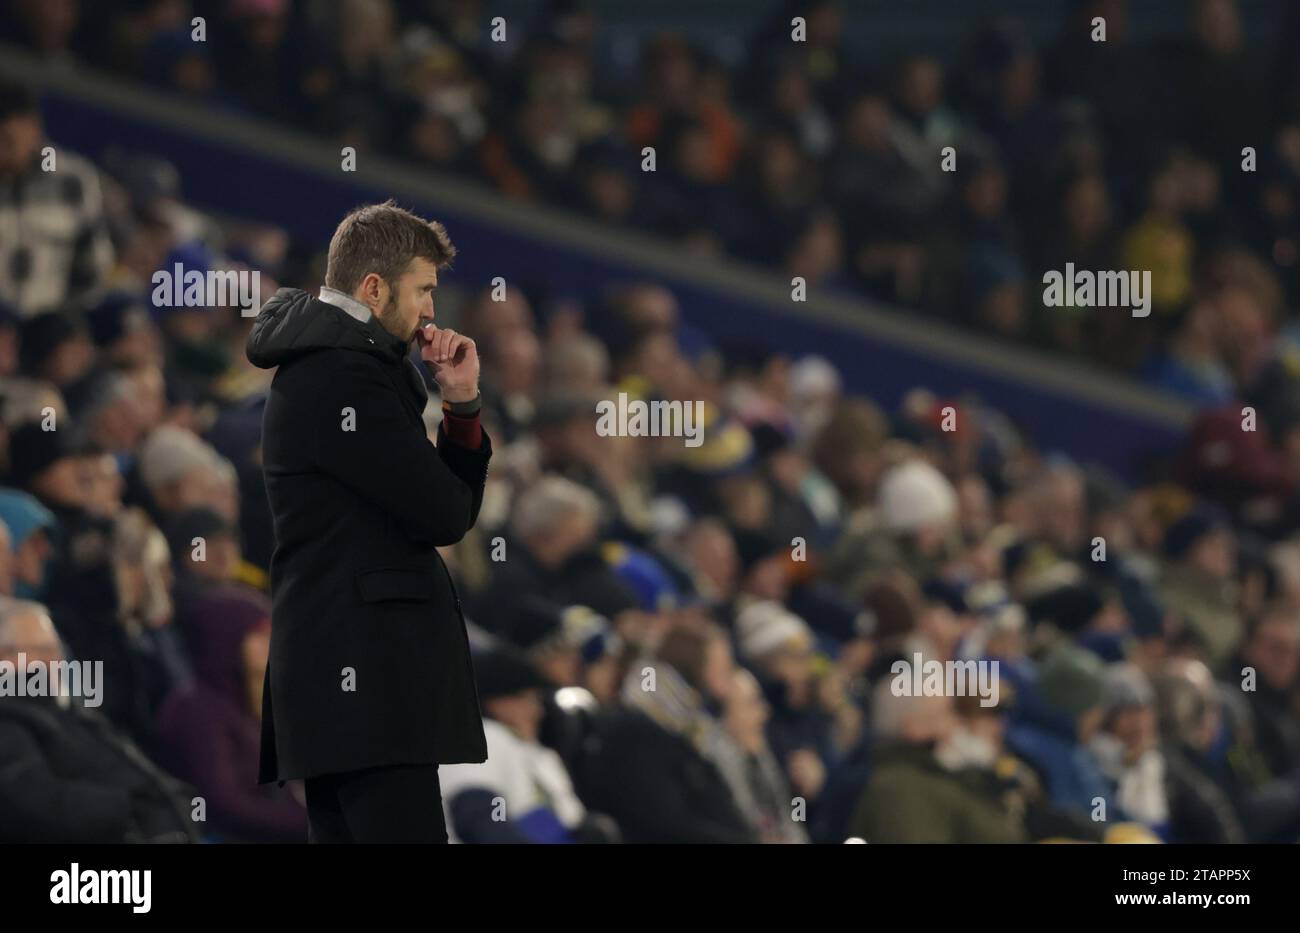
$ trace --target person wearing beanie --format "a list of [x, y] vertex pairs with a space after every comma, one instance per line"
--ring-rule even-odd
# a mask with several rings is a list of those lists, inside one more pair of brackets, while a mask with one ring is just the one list
[[813, 633], [806, 622], [775, 601], [761, 601], [750, 604], [736, 617], [735, 634], [740, 659], [756, 674], [772, 713], [766, 730], [773, 753], [790, 775], [796, 791], [812, 801], [821, 793], [829, 767], [854, 747], [861, 735], [862, 717], [860, 709], [848, 700], [842, 678], [816, 653]]
[[1086, 814], [1094, 812], [1096, 798], [1106, 799], [1110, 786], [1087, 745], [1100, 727], [1103, 716], [1104, 664], [1094, 653], [1068, 643], [1059, 643], [1039, 664], [1037, 680], [1020, 686], [1015, 710], [1007, 732], [1007, 747], [1042, 773], [1048, 795], [1052, 803], [1063, 810]]
[[1164, 536], [1165, 563], [1159, 581], [1160, 595], [1167, 609], [1184, 620], [1202, 650], [1204, 659], [1215, 670], [1221, 668], [1245, 634], [1238, 605], [1239, 589], [1236, 579], [1236, 538], [1221, 516], [1212, 511], [1202, 509], [1189, 512], [1170, 524]]
[[60, 523], [46, 598], [58, 629], [73, 657], [94, 659], [102, 664], [105, 698], [101, 712], [125, 733], [143, 745], [150, 739], [153, 713], [172, 683], [184, 674], [183, 650], [170, 626], [173, 614], [165, 540], [144, 512], [134, 506], [111, 518], [93, 514], [82, 508], [51, 503]]
[[1216, 760], [1215, 749], [1222, 726], [1223, 706], [1218, 686], [1209, 670], [1202, 662], [1186, 658], [1173, 658], [1163, 663], [1152, 678], [1166, 770], [1172, 842], [1210, 844], [1240, 843], [1248, 840], [1242, 816], [1247, 810], [1247, 793], [1237, 780], [1227, 780]]
[[733, 527], [732, 535], [739, 564], [737, 594], [743, 600], [751, 598], [784, 601], [789, 591], [788, 569], [789, 565], [790, 545], [777, 540], [765, 531]]
[[1026, 605], [1026, 611], [1035, 628], [1034, 636], [1039, 643], [1048, 643], [1055, 637], [1063, 636], [1092, 651], [1106, 661], [1123, 661], [1127, 645], [1132, 638], [1131, 624], [1119, 592], [1107, 584], [1099, 584], [1081, 577], [1047, 590], [1031, 598]]
[[103, 594], [112, 588], [106, 577], [98, 586], [91, 579], [97, 574], [107, 576], [107, 542], [112, 533], [113, 517], [92, 510], [92, 492], [86, 479], [102, 466], [96, 462], [97, 453], [91, 445], [75, 445], [68, 440], [68, 431], [44, 430], [42, 424], [31, 422], [18, 427], [11, 436], [10, 482], [35, 495], [57, 520], [57, 533], [52, 537], [56, 555], [52, 566], [51, 586], [58, 585], [56, 611], [69, 608], [65, 601], [77, 590], [85, 596], [84, 607], [91, 610], [102, 608]]
[[213, 509], [195, 506], [175, 514], [164, 528], [172, 558], [176, 568], [178, 581], [183, 582], [195, 579], [219, 583], [235, 580], [240, 562], [239, 539], [235, 525]]
[[1040, 668], [1038, 687], [1044, 699], [1050, 707], [1080, 723], [1078, 730], [1084, 738], [1089, 738], [1099, 724], [1104, 688], [1104, 664], [1094, 655], [1084, 649], [1065, 644], [1052, 651], [1044, 660]]
[[52, 535], [57, 527], [57, 521], [53, 513], [30, 494], [19, 490], [0, 488], [0, 522], [7, 528], [9, 548], [11, 555], [13, 593], [4, 594], [30, 599], [38, 597], [45, 589], [48, 565], [53, 553]]
[[581, 659], [577, 646], [566, 637], [563, 607], [542, 597], [528, 596], [519, 601], [512, 614], [510, 627], [502, 635], [505, 640], [522, 651], [528, 659], [555, 686], [570, 686], [578, 684], [580, 677]]
[[157, 712], [156, 725], [160, 758], [172, 773], [192, 783], [207, 801], [210, 831], [224, 842], [299, 842], [307, 832], [307, 813], [299, 799], [287, 789], [256, 784], [260, 739], [259, 715], [270, 640], [270, 603], [258, 594], [229, 593], [209, 599], [189, 620], [182, 632], [194, 665], [195, 681], [174, 689]]
[[1218, 555], [1208, 552], [1209, 548], [1201, 548], [1203, 544], [1215, 545], [1222, 548], [1226, 542], [1218, 541], [1204, 541], [1207, 537], [1219, 532], [1227, 531], [1230, 527], [1225, 518], [1212, 509], [1200, 508], [1191, 511], [1172, 522], [1165, 532], [1163, 545], [1165, 557], [1171, 561], [1196, 560], [1207, 572], [1217, 568]]
[[1087, 582], [1081, 581], [1061, 585], [1036, 596], [1026, 602], [1026, 610], [1033, 625], [1050, 624], [1063, 634], [1072, 638], [1079, 636], [1092, 625], [1105, 606], [1105, 600], [1100, 590]]
[[860, 598], [882, 573], [894, 569], [904, 570], [916, 580], [926, 580], [936, 576], [945, 564], [960, 553], [961, 541], [957, 492], [951, 482], [926, 461], [914, 458], [896, 465], [885, 472], [877, 489], [876, 508], [870, 519], [857, 522], [843, 533], [826, 557], [825, 573], [828, 579], [837, 584], [852, 598]]
[[110, 365], [124, 366], [163, 363], [161, 337], [144, 301], [137, 295], [124, 291], [112, 291], [105, 295], [87, 314], [90, 335], [101, 359]]
[[1089, 748], [1112, 786], [1112, 792], [1108, 799], [1115, 812], [1107, 814], [1108, 819], [1118, 818], [1141, 823], [1166, 842], [1170, 839], [1170, 816], [1165, 758], [1160, 749], [1155, 704], [1155, 694], [1145, 674], [1132, 663], [1117, 663], [1109, 666], [1104, 673], [1102, 687], [1103, 718], [1100, 729], [1090, 739]]
[[954, 519], [957, 512], [957, 497], [955, 489], [945, 476], [924, 460], [912, 459], [892, 468], [882, 478], [878, 495], [878, 501], [883, 527], [896, 534], [919, 534], [926, 530], [945, 529]]
[[561, 617], [564, 640], [576, 649], [581, 667], [580, 682], [600, 704], [609, 704], [616, 700], [623, 673], [623, 659], [624, 643], [608, 619], [585, 606], [572, 604], [564, 609]]
[[618, 577], [637, 596], [641, 610], [652, 613], [669, 611], [678, 607], [684, 601], [673, 579], [656, 557], [649, 552], [618, 542], [606, 542], [601, 549], [602, 555]]
[[439, 777], [450, 841], [470, 844], [515, 843], [553, 844], [619, 841], [611, 821], [589, 813], [576, 794], [566, 766], [558, 754], [538, 741], [545, 708], [543, 695], [555, 686], [521, 651], [502, 644], [475, 657], [475, 670], [488, 745], [487, 762], [442, 765]]
[[114, 565], [115, 518], [92, 510], [87, 478], [98, 465], [90, 445], [75, 446], [68, 440], [69, 429], [45, 431], [42, 423], [31, 422], [16, 429], [12, 436], [11, 479], [36, 495], [56, 519], [44, 597], [72, 656], [101, 660], [108, 689], [103, 713], [121, 729], [138, 740], [145, 738], [151, 713], [149, 697], [159, 691], [150, 689], [138, 648], [122, 626], [122, 581]]
[[48, 312], [28, 319], [22, 323], [19, 335], [19, 360], [20, 372], [28, 377], [46, 380], [62, 390], [74, 385], [90, 371], [94, 361], [94, 348], [84, 324], [77, 317], [59, 312]]
[[737, 646], [741, 659], [749, 664], [759, 664], [780, 652], [788, 652], [795, 657], [806, 657], [813, 647], [813, 633], [803, 620], [786, 609], [779, 603], [772, 601], [759, 601], [751, 604], [737, 615], [735, 626]]
[[9, 442], [10, 459], [7, 480], [9, 485], [31, 492], [48, 505], [55, 504], [75, 506], [84, 504], [84, 489], [79, 469], [79, 450], [70, 442], [68, 430], [46, 430], [44, 424], [37, 422], [28, 422], [11, 430]]

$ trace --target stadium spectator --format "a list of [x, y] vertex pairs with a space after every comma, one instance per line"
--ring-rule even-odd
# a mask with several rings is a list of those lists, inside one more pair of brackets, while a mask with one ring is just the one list
[[[190, 812], [192, 789], [165, 773], [82, 699], [66, 694], [7, 697], [0, 707], [0, 838], [7, 843], [183, 843], [199, 841]], [[0, 603], [0, 658], [6, 665], [57, 664], [67, 660], [46, 608], [37, 602], [4, 598]]]
[[[443, 554], [465, 606], [490, 733], [502, 740], [485, 769], [512, 816], [502, 825], [474, 790], [451, 812], [461, 838], [541, 834], [512, 814], [535, 810], [533, 792], [489, 772], [516, 759], [556, 793], [545, 838], [579, 841], [602, 835], [578, 814], [611, 813], [627, 841], [1095, 840], [1097, 801], [1172, 841], [1297, 841], [1300, 831], [1296, 610], [1300, 607], [1300, 332], [1292, 318], [1300, 290], [1298, 14], [1266, 36], [1249, 4], [1204, 0], [1185, 19], [1116, 0], [1071, 3], [1064, 19], [953, 18], [933, 53], [904, 47], [872, 72], [859, 42], [870, 15], [835, 0], [790, 0], [718, 37], [692, 28], [641, 33], [583, 3], [548, 4], [510, 23], [510, 42], [493, 42], [478, 3], [195, 1], [210, 38], [192, 43], [186, 3], [46, 4], [12, 0], [0, 33], [44, 59], [100, 68], [225, 121], [232, 112], [312, 134], [325, 152], [349, 144], [586, 218], [599, 229], [642, 232], [774, 282], [800, 276], [847, 314], [866, 297], [889, 302], [874, 313], [943, 321], [1030, 351], [1044, 368], [1063, 355], [1133, 377], [1195, 411], [1185, 442], [1116, 478], [1061, 456], [1023, 424], [955, 387], [939, 366], [894, 398], [898, 373], [850, 372], [806, 353], [799, 331], [763, 333], [744, 318], [703, 334], [703, 289], [668, 287], [630, 257], [626, 276], [571, 290], [525, 255], [503, 286], [449, 276], [444, 309], [483, 354], [483, 424], [497, 446], [477, 529]], [[48, 616], [17, 613], [28, 644], [104, 663], [111, 733], [76, 714], [23, 720], [0, 698], [0, 724], [25, 764], [78, 782], [129, 734], [206, 798], [213, 839], [301, 839], [301, 804], [290, 794], [261, 795], [245, 778], [256, 720], [272, 528], [261, 471], [261, 420], [271, 376], [242, 359], [249, 324], [233, 307], [152, 307], [152, 275], [177, 263], [201, 272], [248, 268], [314, 294], [324, 265], [304, 227], [277, 228], [253, 186], [235, 209], [226, 190], [193, 190], [189, 164], [112, 144], [90, 163], [65, 150], [28, 90], [4, 82], [0, 111], [0, 594], [45, 600]], [[171, 831], [157, 775], [143, 766], [73, 794], [84, 833], [42, 810], [22, 834], [118, 840]], [[895, 662], [932, 657], [997, 662], [1009, 706], [991, 711], [888, 692]], [[1036, 291], [1044, 271], [1150, 270], [1150, 318], [1103, 306], [1048, 307]], [[704, 442], [597, 434], [595, 404], [625, 394], [634, 401], [700, 400]], [[27, 779], [0, 785], [0, 816], [45, 798]], [[529, 674], [495, 691], [492, 664], [518, 651]], [[126, 784], [143, 792], [134, 829], [117, 820]], [[474, 253], [518, 248], [479, 229]], [[32, 734], [55, 736], [54, 755], [28, 757]], [[441, 415], [435, 394], [423, 417], [435, 443]], [[792, 17], [803, 16], [807, 41], [791, 42]]]
[[[0, 85], [0, 298], [18, 307], [25, 318], [58, 308], [89, 295], [102, 282], [114, 258], [105, 223], [100, 182], [95, 166], [75, 154], [50, 147], [44, 137], [39, 106], [32, 90], [6, 79]], [[40, 4], [23, 4], [32, 10]]]

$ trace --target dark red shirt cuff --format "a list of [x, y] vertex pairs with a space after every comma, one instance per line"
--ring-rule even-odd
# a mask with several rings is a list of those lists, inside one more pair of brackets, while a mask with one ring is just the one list
[[479, 413], [466, 416], [453, 414], [448, 411], [444, 411], [442, 425], [446, 436], [454, 443], [472, 450], [477, 450], [481, 447], [482, 437], [482, 431]]

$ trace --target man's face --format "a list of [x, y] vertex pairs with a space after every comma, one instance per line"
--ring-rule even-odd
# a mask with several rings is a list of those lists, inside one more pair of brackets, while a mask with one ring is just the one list
[[161, 422], [166, 412], [166, 399], [165, 382], [161, 367], [154, 365], [140, 367], [133, 371], [129, 377], [133, 388], [133, 396], [137, 404], [137, 413], [143, 430], [148, 431]]
[[1300, 671], [1300, 627], [1288, 618], [1272, 619], [1262, 624], [1253, 636], [1246, 653], [1247, 661], [1258, 669], [1261, 677], [1265, 682], [1276, 689], [1287, 690], [1293, 686]]
[[45, 364], [43, 374], [58, 386], [67, 386], [81, 379], [94, 364], [95, 352], [94, 346], [85, 334], [80, 333], [71, 339], [64, 341], [51, 356]]
[[535, 664], [550, 681], [563, 686], [579, 684], [581, 677], [581, 657], [576, 647], [565, 644], [560, 644], [535, 655], [533, 659]]
[[742, 582], [742, 588], [748, 592], [761, 598], [784, 602], [788, 591], [787, 563], [783, 554], [775, 554], [757, 562], [745, 576]]
[[0, 177], [9, 177], [16, 176], [26, 168], [38, 149], [41, 138], [41, 129], [39, 119], [34, 115], [14, 115], [0, 122]]
[[761, 736], [771, 710], [763, 697], [757, 682], [753, 676], [742, 670], [737, 670], [733, 675], [732, 684], [725, 711], [725, 722], [732, 735], [741, 738]]
[[546, 531], [545, 536], [536, 541], [530, 541], [529, 550], [547, 566], [559, 566], [572, 556], [582, 551], [592, 544], [598, 532], [598, 523], [595, 517], [579, 509], [560, 519]]
[[80, 458], [81, 481], [86, 492], [86, 507], [96, 514], [111, 517], [121, 511], [123, 494], [125, 484], [115, 459], [110, 453], [88, 455]]
[[206, 537], [201, 559], [196, 559], [195, 548], [191, 546], [191, 542], [182, 542], [181, 564], [188, 574], [201, 579], [221, 582], [234, 579], [237, 573], [241, 555], [238, 542], [231, 533], [219, 533]]
[[[433, 263], [420, 257], [411, 262], [404, 273], [391, 285], [380, 280], [375, 295], [379, 300], [381, 309], [376, 312], [377, 318], [386, 331], [408, 343], [414, 339], [419, 327], [434, 320], [433, 293], [438, 283], [437, 266]], [[361, 287], [363, 294], [370, 288], [368, 275]], [[371, 304], [366, 297], [361, 297], [361, 301]]]
[[1189, 555], [1189, 562], [1196, 570], [1213, 579], [1224, 580], [1231, 578], [1234, 574], [1236, 561], [1235, 542], [1231, 534], [1225, 530], [1217, 530], [1203, 536], [1193, 547]]
[[1124, 708], [1113, 714], [1107, 731], [1120, 741], [1130, 761], [1134, 760], [1155, 746], [1158, 738], [1156, 713], [1152, 706], [1133, 706]]
[[538, 689], [527, 689], [511, 695], [492, 698], [486, 702], [485, 708], [490, 716], [500, 722], [521, 738], [532, 741], [536, 740], [545, 711], [544, 701], [542, 691]]
[[8, 629], [9, 637], [0, 638], [0, 659], [18, 664], [20, 652], [25, 655], [28, 663], [34, 661], [51, 664], [64, 660], [64, 654], [61, 642], [48, 615], [39, 611], [20, 610], [9, 619]]
[[[734, 588], [739, 570], [739, 565], [734, 542], [724, 528], [704, 526], [694, 533], [688, 542], [688, 550], [693, 566], [723, 595], [729, 595]], [[585, 426], [586, 431], [590, 434], [590, 426]]]
[[813, 672], [813, 656], [811, 644], [801, 639], [780, 647], [762, 660], [761, 665], [772, 677], [786, 685], [788, 697], [793, 706], [801, 706], [807, 702], [811, 692]]

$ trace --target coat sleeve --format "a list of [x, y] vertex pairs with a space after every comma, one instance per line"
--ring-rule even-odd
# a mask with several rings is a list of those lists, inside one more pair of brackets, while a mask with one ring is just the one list
[[440, 424], [438, 432], [437, 450], [445, 465], [471, 489], [469, 527], [473, 527], [476, 522], [482, 502], [489, 462], [492, 451], [490, 439], [485, 429], [481, 429], [481, 441], [478, 450], [472, 450], [449, 439], [444, 426]]
[[315, 422], [312, 426], [317, 467], [389, 515], [414, 543], [421, 546], [446, 546], [458, 542], [473, 525], [482, 498], [490, 447], [485, 435], [480, 450], [441, 451], [429, 441], [423, 429], [411, 422], [396, 388], [375, 362], [355, 354], [340, 354], [344, 361], [329, 373], [320, 392], [321, 402], [311, 406]]

